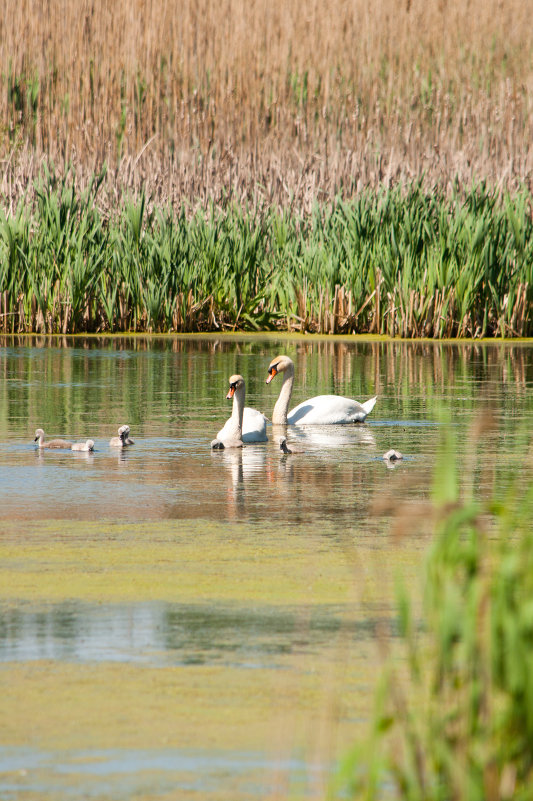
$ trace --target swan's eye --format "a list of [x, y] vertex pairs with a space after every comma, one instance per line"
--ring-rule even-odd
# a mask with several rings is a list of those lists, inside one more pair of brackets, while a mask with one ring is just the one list
[[277, 373], [277, 365], [271, 365], [268, 369], [268, 371], [269, 375], [276, 375]]

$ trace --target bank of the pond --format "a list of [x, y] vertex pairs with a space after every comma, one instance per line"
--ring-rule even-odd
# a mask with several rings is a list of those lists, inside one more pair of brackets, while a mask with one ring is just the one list
[[169, 209], [150, 208], [143, 194], [134, 201], [125, 199], [111, 219], [98, 210], [99, 176], [85, 192], [76, 191], [72, 177], [60, 179], [45, 172], [37, 191], [35, 204], [21, 204], [12, 216], [0, 211], [0, 332], [17, 333], [256, 331], [276, 330], [439, 338], [533, 336], [533, 259], [531, 197], [527, 191], [502, 196], [481, 186], [449, 197], [440, 192], [429, 194], [418, 185], [361, 194], [352, 200], [317, 206], [309, 217], [269, 207], [254, 211], [232, 205], [223, 211], [213, 209], [189, 215]]

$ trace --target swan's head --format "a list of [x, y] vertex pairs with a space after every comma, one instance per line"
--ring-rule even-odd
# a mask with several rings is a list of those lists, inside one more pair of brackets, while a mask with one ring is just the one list
[[95, 444], [93, 440], [89, 439], [88, 441], [87, 439], [85, 446], [88, 452], [89, 451], [93, 451], [94, 449], [94, 444]]
[[294, 364], [291, 358], [287, 356], [279, 356], [272, 360], [268, 368], [268, 376], [266, 380], [266, 384], [270, 383], [273, 379], [279, 372], [283, 372], [292, 367], [293, 369]]
[[37, 428], [35, 432], [35, 437], [34, 441], [36, 441], [42, 438], [44, 439], [45, 437], [45, 433], [41, 428]]
[[226, 398], [231, 399], [238, 390], [244, 390], [245, 385], [244, 378], [240, 375], [232, 375], [229, 380], [229, 390]]

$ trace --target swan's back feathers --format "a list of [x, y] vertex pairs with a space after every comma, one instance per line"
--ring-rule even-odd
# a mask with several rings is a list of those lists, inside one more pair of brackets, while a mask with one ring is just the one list
[[292, 425], [314, 425], [343, 424], [359, 422], [363, 422], [374, 407], [377, 397], [372, 398], [363, 403], [345, 397], [333, 395], [320, 395], [303, 402], [293, 409], [288, 416], [288, 423]]
[[267, 432], [266, 434], [267, 419], [265, 415], [259, 411], [250, 407], [245, 407], [243, 413], [242, 436], [243, 442], [256, 442], [267, 441]]
[[[241, 437], [243, 442], [256, 442], [267, 441], [266, 426], [268, 418], [260, 412], [250, 407], [244, 407]], [[240, 439], [235, 427], [234, 422], [231, 417], [217, 434], [217, 440], [224, 441], [229, 439], [236, 440]]]

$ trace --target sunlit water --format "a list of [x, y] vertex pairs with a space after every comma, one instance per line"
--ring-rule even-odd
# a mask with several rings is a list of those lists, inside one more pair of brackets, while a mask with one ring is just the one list
[[[480, 498], [491, 486], [503, 492], [511, 474], [520, 467], [519, 482], [531, 480], [531, 460], [524, 462], [533, 411], [533, 346], [526, 344], [463, 345], [259, 338], [170, 338], [166, 339], [4, 340], [0, 341], [0, 523], [10, 524], [9, 542], [16, 542], [41, 521], [63, 521], [57, 540], [67, 544], [77, 521], [102, 521], [102, 536], [111, 521], [181, 521], [184, 530], [204, 520], [229, 531], [237, 523], [253, 535], [256, 525], [282, 538], [288, 536], [341, 537], [355, 526], [361, 541], [389, 563], [394, 557], [388, 538], [376, 535], [388, 515], [405, 500], [427, 498], [431, 492], [433, 470], [443, 438], [451, 431], [466, 486]], [[387, 622], [389, 636], [394, 636], [393, 603], [389, 596], [351, 609], [332, 604], [313, 607], [302, 630], [300, 606], [249, 603], [244, 591], [239, 603], [206, 601], [201, 595], [190, 603], [145, 600], [93, 603], [82, 597], [36, 603], [1, 599], [0, 660], [5, 665], [50, 660], [60, 663], [99, 664], [115, 663], [157, 668], [207, 666], [247, 670], [304, 670], [326, 652], [341, 629], [350, 643], [372, 642], [378, 623]], [[269, 426], [269, 441], [234, 451], [211, 452], [209, 443], [232, 411], [225, 398], [229, 375], [240, 372], [246, 380], [247, 403], [270, 416], [282, 379], [265, 384], [270, 359], [285, 352], [297, 363], [292, 406], [315, 394], [336, 393], [364, 400], [378, 394], [377, 404], [365, 425], [289, 428], [288, 439], [305, 452], [284, 457]], [[94, 757], [86, 771], [110, 773], [174, 770], [188, 772], [190, 789], [214, 798], [209, 787], [221, 758], [226, 775], [248, 775], [246, 790], [232, 785], [235, 801], [274, 792], [264, 778], [273, 768], [264, 753], [220, 755], [215, 749], [195, 756], [185, 750], [143, 754], [128, 749]], [[0, 769], [28, 772], [5, 784], [3, 798], [18, 798], [31, 789], [62, 797], [79, 797], [72, 787], [54, 786], [49, 771], [66, 771], [74, 756], [55, 757], [29, 739], [25, 748], [17, 749], [4, 740]], [[38, 450], [33, 441], [35, 428], [43, 427], [49, 437], [96, 441], [94, 454]], [[91, 789], [93, 797], [123, 798], [140, 789], [132, 778]], [[122, 423], [129, 423], [135, 444], [123, 452], [110, 448], [108, 442]], [[404, 453], [404, 459], [393, 467], [381, 458], [392, 447]], [[307, 763], [288, 759], [284, 770], [300, 775]], [[376, 510], [383, 496], [393, 499], [378, 518]], [[164, 791], [158, 783], [144, 798], [157, 798]], [[205, 777], [204, 783], [189, 776], [197, 770]], [[13, 521], [20, 521], [20, 535], [13, 533]], [[473, 447], [479, 458], [470, 461]]]
[[[396, 470], [431, 469], [446, 420], [455, 428], [460, 448], [476, 415], [493, 414], [499, 431], [489, 444], [502, 460], [521, 456], [520, 442], [531, 411], [532, 349], [528, 346], [321, 342], [314, 343], [268, 340], [209, 340], [90, 340], [59, 348], [54, 341], [42, 347], [11, 345], [5, 340], [0, 352], [0, 519], [170, 518], [259, 519], [267, 513], [290, 523], [327, 518], [341, 523], [366, 510], [357, 501], [388, 470], [381, 457], [392, 446], [406, 456]], [[337, 393], [363, 400], [377, 393], [378, 402], [365, 425], [289, 428], [289, 440], [304, 446], [305, 455], [283, 458], [275, 441], [248, 446], [241, 452], [210, 452], [209, 443], [232, 411], [225, 398], [229, 374], [242, 372], [247, 384], [246, 403], [270, 415], [282, 380], [265, 385], [268, 363], [279, 352], [287, 352], [296, 362], [297, 372], [292, 406], [314, 394]], [[81, 441], [92, 437], [97, 449], [91, 454], [38, 450], [33, 442], [35, 428], [43, 427], [48, 436]], [[136, 446], [120, 452], [107, 446], [122, 423], [129, 423]], [[290, 496], [282, 494], [290, 483]]]

